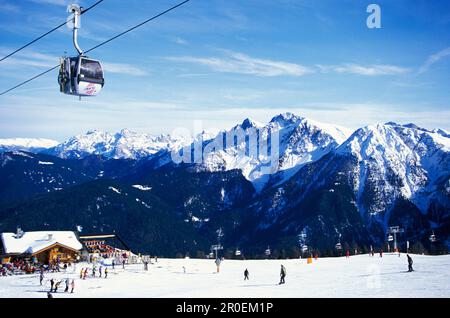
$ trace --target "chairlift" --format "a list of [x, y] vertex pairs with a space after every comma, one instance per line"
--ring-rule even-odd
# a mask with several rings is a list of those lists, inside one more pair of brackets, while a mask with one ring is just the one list
[[105, 82], [103, 68], [100, 61], [90, 58], [84, 55], [77, 42], [78, 30], [80, 26], [80, 20], [81, 8], [77, 5], [73, 4], [68, 7], [68, 11], [74, 13], [73, 38], [73, 43], [79, 55], [74, 57], [62, 57], [60, 60], [60, 68], [58, 78], [58, 82], [60, 86], [60, 92], [65, 94], [79, 96], [80, 98], [86, 96], [95, 96], [99, 94], [103, 87]]
[[271, 255], [271, 251], [269, 247], [265, 250], [265, 255], [267, 256]]
[[341, 250], [342, 249], [342, 245], [339, 241], [335, 246], [335, 247], [337, 250]]
[[429, 238], [430, 242], [436, 242], [437, 240], [436, 235], [435, 237], [434, 230], [433, 232], [430, 236]]
[[241, 251], [238, 249], [236, 249], [235, 254], [235, 256], [241, 256]]
[[308, 246], [306, 245], [302, 245], [301, 249], [302, 247], [302, 252], [304, 253], [308, 251]]
[[388, 237], [388, 241], [390, 242], [394, 240], [394, 239], [393, 235], [389, 235]]

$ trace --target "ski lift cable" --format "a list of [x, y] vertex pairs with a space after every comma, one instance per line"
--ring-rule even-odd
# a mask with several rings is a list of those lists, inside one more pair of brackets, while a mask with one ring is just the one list
[[84, 52], [87, 53], [98, 48], [132, 31], [151, 21], [156, 19], [165, 14], [181, 6], [190, 1], [191, 0], [186, 0], [182, 2], [150, 18], [127, 30], [101, 43], [86, 51]]
[[[0, 62], [8, 58], [24, 49], [38, 41], [48, 35], [57, 30], [68, 23], [66, 21], [57, 26], [40, 36], [28, 43], [19, 48], [0, 59]], [[82, 10], [80, 14], [84, 14], [104, 1], [105, 0], [100, 0], [87, 8]]]
[[[85, 53], [91, 52], [99, 47], [104, 45], [120, 37], [153, 20], [181, 6], [190, 1], [191, 0], [186, 0], [162, 12], [131, 28], [105, 41], [85, 51]], [[0, 97], [1, 96], [32, 81], [56, 69], [60, 67], [59, 64], [29, 79], [7, 90], [0, 93]]]

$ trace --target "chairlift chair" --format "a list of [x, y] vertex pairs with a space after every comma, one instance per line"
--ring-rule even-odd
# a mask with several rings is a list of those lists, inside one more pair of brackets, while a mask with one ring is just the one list
[[265, 250], [265, 255], [267, 256], [271, 255], [271, 251], [269, 247]]
[[391, 235], [388, 236], [388, 241], [393, 241], [394, 239], [395, 238]]
[[436, 240], [437, 240], [435, 235], [434, 232], [430, 235], [429, 239], [431, 243], [432, 242], [436, 242]]
[[335, 247], [337, 250], [341, 250], [342, 249], [342, 245], [339, 241], [335, 246]]
[[235, 254], [235, 256], [240, 256], [241, 255], [241, 251], [238, 249], [236, 249]]
[[306, 245], [302, 245], [302, 252], [304, 253], [308, 251], [308, 246]]

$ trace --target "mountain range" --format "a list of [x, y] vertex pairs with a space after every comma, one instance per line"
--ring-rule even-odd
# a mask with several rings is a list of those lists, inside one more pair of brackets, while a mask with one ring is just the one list
[[[115, 134], [93, 131], [73, 137], [62, 143], [39, 140], [0, 140], [0, 230], [13, 230], [19, 225], [27, 230], [50, 229], [73, 229], [79, 225], [88, 232], [119, 232], [129, 240], [133, 248], [162, 255], [189, 254], [202, 255], [217, 239], [217, 229], [222, 228], [221, 241], [230, 254], [232, 249], [240, 248], [249, 255], [259, 255], [270, 245], [280, 254], [295, 255], [299, 253], [299, 233], [303, 235], [301, 244], [331, 255], [336, 253], [335, 244], [340, 241], [346, 250], [352, 248], [386, 247], [389, 226], [399, 226], [405, 230], [399, 237], [399, 246], [404, 248], [408, 239], [414, 248], [434, 253], [447, 251], [450, 244], [450, 134], [441, 129], [429, 130], [410, 124], [403, 125], [391, 122], [363, 127], [353, 132], [345, 128], [322, 123], [286, 112], [275, 117], [265, 125], [248, 119], [233, 127], [213, 135], [204, 132], [194, 137], [165, 135], [155, 136], [123, 130]], [[434, 242], [428, 240], [432, 233], [439, 239]], [[181, 162], [173, 161], [176, 156], [184, 158]]]

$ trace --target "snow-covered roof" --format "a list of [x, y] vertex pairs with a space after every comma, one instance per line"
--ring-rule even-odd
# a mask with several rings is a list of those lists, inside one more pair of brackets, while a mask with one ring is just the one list
[[4, 253], [7, 254], [25, 254], [23, 253], [33, 254], [54, 244], [57, 243], [76, 250], [82, 250], [82, 245], [78, 240], [74, 232], [70, 231], [38, 231], [34, 232], [25, 232], [19, 239], [16, 233], [2, 233], [1, 238], [3, 245]]

